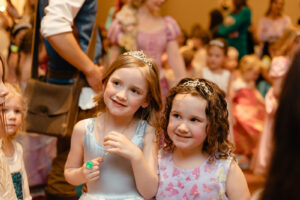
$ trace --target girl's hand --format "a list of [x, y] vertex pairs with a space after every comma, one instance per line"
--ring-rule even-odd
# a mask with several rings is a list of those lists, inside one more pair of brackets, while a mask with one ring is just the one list
[[112, 131], [111, 130], [104, 138], [104, 145], [107, 149], [105, 150], [110, 153], [114, 153], [119, 155], [130, 160], [138, 160], [143, 154], [141, 150], [124, 135], [120, 133]]
[[94, 163], [93, 164], [92, 168], [88, 169], [86, 163], [88, 162], [85, 162], [81, 168], [82, 170], [83, 177], [85, 178], [86, 182], [86, 183], [95, 181], [99, 179], [100, 173], [100, 163], [103, 161], [101, 157], [99, 157], [89, 161], [90, 162]]

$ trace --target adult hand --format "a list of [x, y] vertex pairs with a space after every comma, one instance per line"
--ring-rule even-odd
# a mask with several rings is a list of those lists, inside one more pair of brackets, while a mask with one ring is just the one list
[[142, 154], [142, 151], [132, 142], [131, 142], [129, 138], [128, 138], [123, 134], [117, 132], [111, 131], [104, 137], [104, 146], [108, 148], [105, 150], [110, 153], [115, 153], [129, 160], [138, 160]]
[[234, 24], [235, 22], [235, 20], [232, 16], [228, 15], [224, 20], [224, 25], [226, 26], [230, 26]]
[[100, 165], [102, 161], [103, 161], [101, 157], [99, 157], [89, 161], [87, 161], [92, 163], [92, 167], [91, 168], [87, 168], [87, 162], [83, 164], [82, 168], [81, 166], [82, 172], [82, 174], [85, 180], [86, 180], [85, 183], [92, 182], [98, 180], [100, 176]]
[[105, 67], [101, 66], [94, 65], [93, 69], [91, 70], [86, 74], [85, 75], [87, 81], [89, 85], [94, 91], [96, 93], [100, 93], [102, 88], [102, 77], [104, 72], [104, 68]]

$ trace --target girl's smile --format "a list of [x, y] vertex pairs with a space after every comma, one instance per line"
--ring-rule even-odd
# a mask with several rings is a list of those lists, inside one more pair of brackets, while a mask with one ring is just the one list
[[190, 150], [194, 149], [197, 150], [202, 149], [203, 143], [206, 137], [206, 132], [207, 120], [205, 110], [207, 103], [204, 99], [198, 96], [194, 96], [190, 94], [178, 94], [174, 97], [172, 108], [170, 113], [170, 117], [168, 127], [168, 134], [171, 139], [176, 147], [182, 150]]
[[112, 73], [112, 74], [108, 80], [104, 92], [104, 101], [109, 111], [112, 115], [119, 116], [133, 116], [136, 111], [141, 107], [148, 107], [147, 95], [148, 91], [148, 86], [146, 81], [140, 70], [137, 68], [121, 68]]

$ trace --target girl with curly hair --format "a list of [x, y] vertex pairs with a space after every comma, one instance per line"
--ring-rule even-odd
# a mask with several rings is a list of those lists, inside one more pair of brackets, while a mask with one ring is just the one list
[[195, 79], [185, 78], [179, 82], [177, 86], [171, 89], [166, 101], [166, 105], [162, 122], [162, 127], [164, 131], [164, 140], [165, 144], [159, 153], [159, 172], [160, 180], [158, 192], [156, 197], [158, 200], [163, 199], [245, 199], [249, 199], [250, 195], [244, 175], [232, 156], [232, 145], [227, 139], [229, 127], [227, 105], [224, 92], [220, 90], [217, 85], [204, 79]]

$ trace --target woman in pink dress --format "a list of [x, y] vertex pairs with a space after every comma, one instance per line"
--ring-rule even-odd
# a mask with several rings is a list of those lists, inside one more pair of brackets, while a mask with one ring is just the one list
[[265, 15], [265, 16], [260, 19], [258, 28], [257, 32], [259, 40], [263, 43], [273, 41], [279, 38], [283, 33], [287, 27], [291, 25], [291, 21], [290, 17], [284, 14], [283, 13], [284, 4], [284, 0], [270, 0], [269, 8], [268, 9]]
[[169, 87], [163, 71], [161, 57], [166, 52], [168, 57], [168, 61], [174, 72], [177, 81], [182, 79], [186, 74], [186, 72], [183, 59], [179, 51], [178, 44], [176, 40], [181, 33], [180, 29], [176, 21], [171, 16], [162, 17], [157, 14], [165, 0], [142, 0], [139, 6], [134, 0], [132, 4], [124, 6], [119, 13], [117, 13], [116, 17], [108, 31], [108, 37], [112, 43], [110, 59], [110, 63], [114, 61], [117, 56], [123, 51], [136, 50], [143, 50], [146, 55], [151, 58], [154, 59], [160, 70], [160, 80], [163, 97], [167, 94]]

